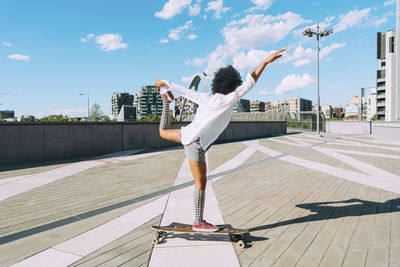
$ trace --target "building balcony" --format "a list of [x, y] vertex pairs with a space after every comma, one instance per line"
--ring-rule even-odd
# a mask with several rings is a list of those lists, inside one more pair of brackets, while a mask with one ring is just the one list
[[385, 115], [385, 111], [377, 111], [376, 115]]
[[377, 107], [385, 107], [385, 102], [383, 101], [384, 102], [377, 103]]
[[379, 99], [385, 99], [385, 94], [377, 94], [376, 98]]
[[384, 78], [377, 78], [377, 83], [380, 82], [384, 82], [387, 80]]
[[378, 91], [384, 91], [386, 87], [384, 86], [386, 85], [380, 85], [382, 86], [377, 86], [376, 89]]

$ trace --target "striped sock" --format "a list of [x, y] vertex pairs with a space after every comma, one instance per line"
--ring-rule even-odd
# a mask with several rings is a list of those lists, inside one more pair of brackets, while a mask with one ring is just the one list
[[195, 215], [195, 219], [194, 223], [198, 224], [199, 223], [202, 221], [203, 221], [203, 217], [205, 198], [205, 190], [203, 190], [195, 189], [194, 194], [194, 201]]
[[158, 127], [162, 130], [165, 130], [170, 128], [171, 123], [170, 118], [170, 114], [169, 103], [167, 103], [164, 99], [163, 101], [163, 107], [160, 122], [160, 126]]

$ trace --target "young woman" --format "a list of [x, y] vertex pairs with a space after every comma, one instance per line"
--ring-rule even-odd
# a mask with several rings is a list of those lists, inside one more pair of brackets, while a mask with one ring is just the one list
[[[243, 84], [239, 73], [231, 66], [220, 68], [215, 74], [212, 84], [212, 93], [201, 93], [184, 87], [165, 80], [156, 80], [155, 85], [159, 88], [161, 88], [160, 92], [163, 99], [163, 110], [161, 118], [159, 131], [161, 138], [183, 144], [185, 153], [189, 161], [189, 165], [195, 182], [194, 202], [195, 214], [195, 220], [193, 224], [193, 230], [208, 232], [219, 231], [218, 227], [207, 222], [203, 218], [206, 182], [206, 170], [205, 153], [227, 126], [229, 124], [233, 110], [233, 105], [250, 90], [252, 89], [267, 65], [282, 56], [281, 53], [286, 49], [281, 49], [272, 54], [266, 59], [252, 72], [248, 74]], [[179, 129], [168, 129], [170, 125], [170, 119], [169, 104], [174, 98], [170, 91], [177, 93], [199, 105], [197, 112], [192, 122], [188, 125]]]

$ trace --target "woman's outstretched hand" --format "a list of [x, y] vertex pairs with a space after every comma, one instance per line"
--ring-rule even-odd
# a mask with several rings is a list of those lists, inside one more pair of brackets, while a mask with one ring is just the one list
[[268, 57], [265, 61], [267, 64], [274, 62], [277, 59], [283, 56], [281, 55], [283, 54], [279, 54], [281, 53], [287, 50], [286, 49], [286, 48], [282, 49], [281, 49], [275, 52]]
[[257, 69], [251, 74], [254, 80], [257, 82], [257, 81], [261, 75], [265, 68], [267, 64], [274, 62], [277, 59], [283, 56], [281, 55], [283, 54], [279, 54], [285, 51], [286, 50], [285, 48], [283, 49], [278, 50], [272, 54], [259, 65]]
[[[169, 91], [165, 92], [167, 93], [161, 93], [160, 91], [162, 99], [168, 103], [172, 102], [174, 99], [174, 98], [173, 94]], [[160, 79], [159, 79], [155, 81], [155, 86], [156, 84], [157, 88], [164, 87], [169, 88], [169, 86], [164, 82]]]
[[165, 82], [160, 79], [159, 79], [155, 81], [155, 84], [157, 88], [164, 87], [169, 88], [169, 87]]

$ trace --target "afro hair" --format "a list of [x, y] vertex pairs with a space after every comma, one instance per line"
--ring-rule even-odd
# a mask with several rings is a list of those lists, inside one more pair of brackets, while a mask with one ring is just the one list
[[241, 77], [239, 72], [233, 67], [230, 64], [229, 66], [221, 68], [215, 73], [215, 76], [212, 82], [212, 90], [213, 94], [220, 93], [226, 95], [234, 91], [236, 87], [241, 85], [242, 83]]

